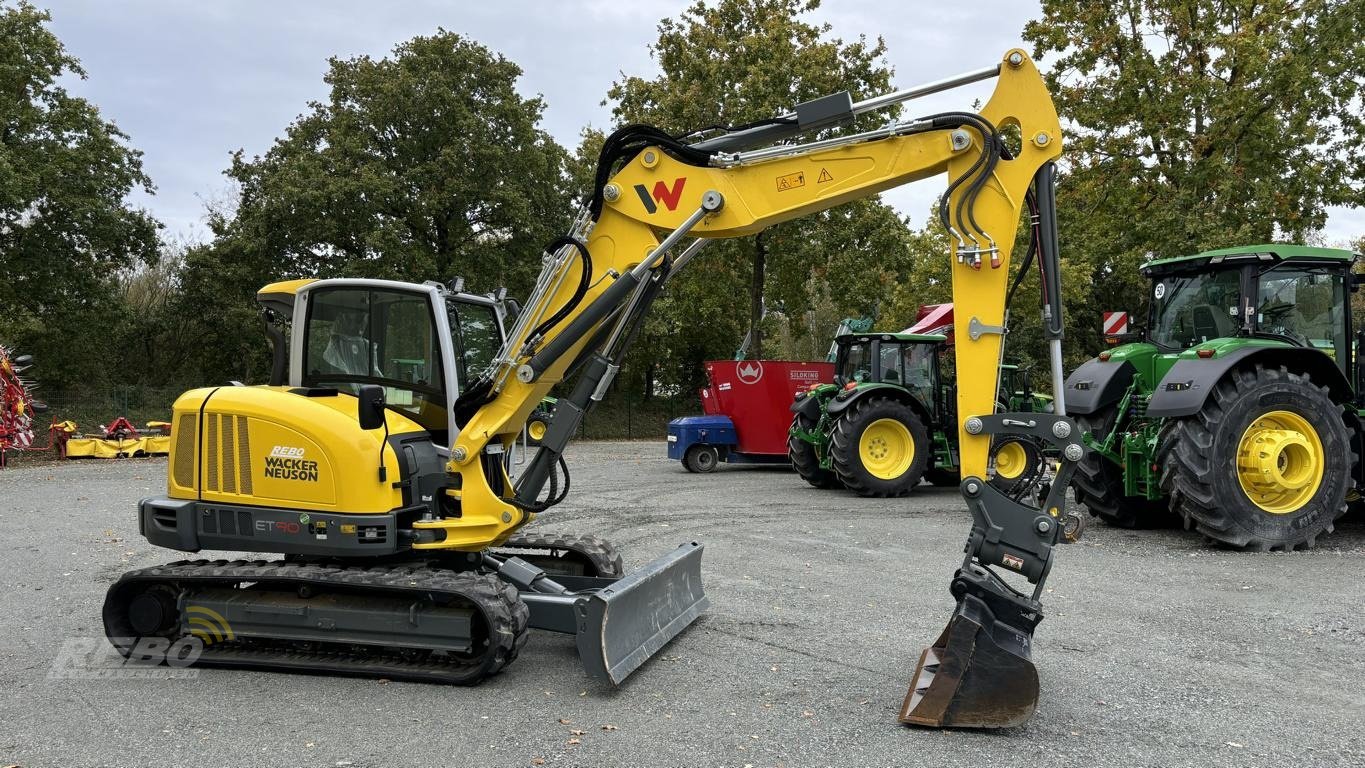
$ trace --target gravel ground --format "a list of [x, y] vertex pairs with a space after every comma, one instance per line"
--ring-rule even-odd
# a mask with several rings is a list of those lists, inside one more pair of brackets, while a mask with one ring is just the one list
[[161, 491], [166, 462], [157, 459], [15, 467], [0, 473], [0, 530], [7, 531], [0, 656], [0, 766], [395, 766], [420, 765], [1047, 766], [1361, 766], [1365, 756], [1365, 523], [1348, 519], [1312, 553], [1246, 554], [1211, 549], [1182, 531], [1127, 532], [1092, 524], [1082, 542], [1059, 551], [1033, 653], [1043, 681], [1039, 712], [1026, 726], [999, 732], [944, 732], [900, 727], [894, 720], [921, 647], [936, 637], [954, 605], [946, 590], [968, 526], [958, 493], [925, 486], [910, 498], [882, 502], [811, 489], [785, 470], [723, 466], [710, 476], [688, 475], [653, 442], [580, 444], [569, 451], [574, 483], [570, 500], [536, 523], [548, 530], [597, 533], [615, 539], [633, 567], [692, 539], [706, 542], [704, 573], [712, 609], [616, 691], [584, 679], [570, 638], [538, 632], [508, 671], [475, 689], [210, 669], [193, 680], [73, 680], [48, 677], [64, 641], [102, 636], [99, 612], [105, 588], [123, 571], [177, 558], [140, 540], [133, 512], [138, 498]]

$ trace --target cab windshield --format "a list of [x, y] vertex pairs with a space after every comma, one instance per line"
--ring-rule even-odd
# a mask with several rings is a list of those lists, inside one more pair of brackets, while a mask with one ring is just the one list
[[865, 382], [871, 380], [871, 342], [857, 342], [844, 345], [840, 353], [841, 360], [838, 365], [837, 376], [840, 384], [845, 384], [849, 382]]
[[431, 429], [444, 429], [446, 396], [440, 346], [426, 294], [395, 290], [347, 287], [315, 290], [310, 297], [305, 342], [303, 386], [335, 388], [355, 395], [363, 384], [379, 384], [385, 388], [386, 404]]
[[1152, 328], [1148, 338], [1157, 346], [1171, 350], [1187, 348], [1211, 339], [1234, 336], [1239, 329], [1238, 311], [1242, 303], [1240, 269], [1230, 268], [1217, 271], [1186, 275], [1169, 275], [1158, 278], [1153, 285]]

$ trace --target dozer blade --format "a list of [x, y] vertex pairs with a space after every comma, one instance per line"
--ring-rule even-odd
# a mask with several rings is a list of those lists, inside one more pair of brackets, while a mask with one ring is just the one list
[[693, 542], [685, 544], [591, 595], [577, 606], [578, 617], [577, 646], [583, 666], [590, 676], [618, 684], [695, 620], [709, 605], [701, 580], [702, 544]]
[[961, 595], [957, 609], [936, 642], [922, 652], [899, 717], [902, 723], [931, 727], [1000, 728], [1021, 725], [1035, 712], [1039, 696], [1039, 676], [1030, 656], [1031, 628], [1019, 628], [998, 620], [984, 601], [971, 594]]

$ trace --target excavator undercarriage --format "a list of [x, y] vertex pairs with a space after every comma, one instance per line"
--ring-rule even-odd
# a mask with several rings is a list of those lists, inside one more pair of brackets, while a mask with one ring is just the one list
[[[594, 536], [518, 535], [489, 552], [393, 556], [375, 561], [288, 554], [283, 560], [185, 561], [125, 573], [107, 594], [103, 613], [107, 632], [118, 648], [129, 653], [140, 639], [161, 638], [167, 648], [192, 637], [199, 665], [378, 677], [470, 685], [498, 672], [516, 657], [532, 628], [574, 635], [584, 669], [591, 677], [617, 684], [708, 607], [700, 579], [701, 544], [689, 543], [623, 579], [621, 558], [612, 545]], [[629, 617], [625, 633], [608, 623], [617, 613]]]

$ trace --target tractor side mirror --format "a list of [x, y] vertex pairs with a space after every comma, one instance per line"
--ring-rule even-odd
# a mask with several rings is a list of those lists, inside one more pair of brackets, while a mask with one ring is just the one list
[[385, 396], [383, 386], [371, 385], [361, 385], [358, 394], [358, 423], [361, 429], [367, 431], [377, 429], [385, 424]]
[[1362, 284], [1365, 284], [1365, 272], [1357, 272], [1351, 274], [1350, 287], [1351, 292], [1357, 292]]

